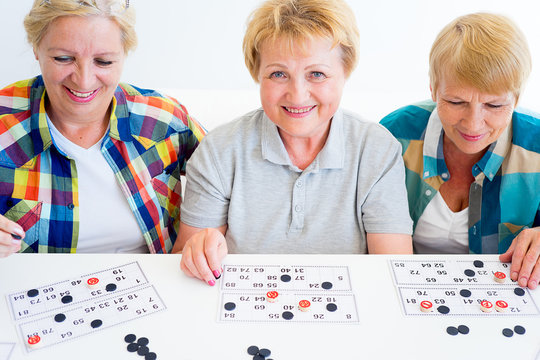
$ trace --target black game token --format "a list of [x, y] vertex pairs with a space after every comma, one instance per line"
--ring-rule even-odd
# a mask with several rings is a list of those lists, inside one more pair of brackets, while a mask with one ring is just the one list
[[514, 333], [511, 329], [507, 328], [505, 328], [502, 330], [502, 334], [506, 337], [512, 337]]
[[459, 333], [464, 334], [468, 334], [470, 330], [466, 325], [459, 325], [458, 328]]
[[291, 276], [290, 276], [286, 274], [285, 274], [280, 277], [280, 278], [282, 282], [287, 282], [291, 281]]
[[224, 306], [225, 310], [230, 311], [234, 310], [236, 308], [236, 304], [232, 302], [227, 302]]
[[265, 360], [265, 357], [259, 354], [255, 354], [257, 355], [254, 355], [252, 359], [255, 360]]
[[516, 288], [515, 287], [514, 292], [517, 296], [524, 296], [525, 294], [525, 290], [521, 288]]
[[109, 283], [111, 284], [107, 284], [105, 288], [107, 292], [111, 292], [116, 290], [117, 289], [117, 285], [113, 283]]
[[473, 263], [473, 265], [477, 268], [482, 268], [484, 267], [484, 263], [480, 260], [475, 260]]
[[523, 326], [517, 325], [514, 328], [515, 333], [519, 334], [520, 335], [521, 335], [525, 334], [526, 330]]
[[247, 351], [249, 355], [255, 355], [259, 353], [259, 348], [257, 346], [253, 345], [248, 347]]
[[459, 332], [457, 328], [453, 326], [449, 326], [448, 328], [447, 326], [446, 332], [450, 335], [454, 336], [458, 334]]
[[447, 306], [441, 305], [443, 306], [440, 306], [436, 309], [440, 312], [439, 313], [443, 314], [447, 314], [451, 311], [450, 310]]
[[337, 305], [333, 303], [330, 303], [326, 305], [326, 307], [327, 311], [331, 312], [335, 312], [337, 309]]
[[73, 301], [73, 297], [69, 295], [67, 295], [61, 298], [61, 302], [65, 304], [71, 303]]
[[329, 290], [330, 289], [334, 286], [333, 285], [331, 282], [323, 282], [321, 285], [323, 289]]
[[36, 289], [32, 289], [28, 291], [27, 294], [28, 297], [34, 297], [38, 295], [39, 293], [40, 292]]
[[59, 313], [60, 314], [55, 315], [54, 320], [57, 322], [63, 322], [66, 318], [65, 314]]
[[134, 343], [130, 343], [129, 345], [128, 343], [127, 350], [129, 352], [136, 352], [138, 350], [139, 346], [138, 344]]
[[133, 334], [129, 334], [127, 335], [126, 335], [124, 339], [126, 343], [131, 343], [135, 342], [136, 338], [137, 337]]
[[469, 277], [474, 277], [475, 275], [475, 271], [474, 271], [470, 269], [466, 269], [464, 272], [465, 275]]
[[282, 317], [286, 320], [291, 320], [294, 316], [292, 312], [286, 311], [282, 313]]
[[141, 356], [143, 356], [149, 353], [149, 348], [146, 346], [140, 346], [137, 351], [137, 354]]
[[145, 355], [145, 360], [153, 360], [157, 359], [157, 357], [156, 353], [152, 352], [149, 352], [149, 353]]
[[92, 328], [97, 328], [101, 326], [103, 324], [102, 320], [98, 319], [94, 320], [90, 324]]
[[270, 356], [271, 352], [269, 349], [264, 348], [259, 350], [259, 354], [265, 358], [269, 356]]
[[472, 293], [471, 292], [471, 291], [467, 289], [463, 289], [461, 290], [460, 291], [460, 295], [463, 297], [470, 297]]
[[138, 339], [137, 344], [141, 346], [145, 346], [149, 344], [149, 339], [145, 337], [142, 337]]

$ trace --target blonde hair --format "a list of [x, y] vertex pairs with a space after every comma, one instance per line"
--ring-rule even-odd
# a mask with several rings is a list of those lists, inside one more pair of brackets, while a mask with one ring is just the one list
[[289, 50], [293, 50], [296, 42], [303, 42], [318, 37], [323, 37], [331, 39], [334, 47], [338, 45], [342, 48], [342, 57], [345, 73], [348, 78], [356, 65], [358, 58], [359, 34], [353, 12], [344, 0], [267, 0], [250, 15], [243, 43], [243, 48], [245, 63], [253, 79], [257, 82], [260, 63], [260, 52], [262, 44], [267, 41], [275, 42], [278, 38], [287, 41], [289, 45]]
[[517, 101], [531, 70], [531, 57], [525, 36], [511, 20], [504, 16], [486, 13], [476, 13], [459, 17], [446, 26], [438, 35], [432, 47], [429, 60], [430, 64], [429, 74], [432, 91], [436, 92], [442, 78], [446, 76], [452, 76], [461, 84], [474, 87], [483, 92], [494, 94], [501, 94], [505, 92], [513, 92]]
[[137, 38], [134, 26], [135, 24], [135, 11], [131, 5], [125, 10], [116, 10], [125, 3], [125, 0], [46, 0], [35, 0], [32, 8], [25, 18], [24, 23], [28, 41], [34, 48], [38, 47], [50, 24], [58, 18], [65, 16], [101, 16], [108, 17], [118, 25], [121, 31], [123, 48], [126, 54], [137, 46]]

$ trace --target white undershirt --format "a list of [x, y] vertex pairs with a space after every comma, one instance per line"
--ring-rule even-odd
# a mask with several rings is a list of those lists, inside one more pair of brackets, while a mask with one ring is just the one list
[[78, 184], [79, 216], [79, 235], [76, 253], [149, 253], [148, 248], [144, 240], [140, 229], [125, 197], [122, 193], [111, 168], [106, 161], [100, 149], [103, 138], [88, 149], [76, 145], [61, 134], [47, 117], [50, 130], [56, 146], [70, 158], [74, 160], [77, 171]]
[[418, 222], [413, 235], [413, 241], [415, 253], [424, 254], [439, 254], [441, 253], [454, 254], [468, 253], [468, 207], [458, 212], [451, 211], [439, 192], [436, 193], [425, 209]]

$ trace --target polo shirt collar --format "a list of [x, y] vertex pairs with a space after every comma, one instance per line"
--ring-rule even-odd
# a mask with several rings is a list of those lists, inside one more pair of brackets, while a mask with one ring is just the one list
[[[344, 160], [344, 153], [343, 114], [340, 108], [334, 115], [330, 126], [330, 130], [325, 145], [311, 164], [305, 170], [316, 171], [320, 169], [343, 168]], [[271, 162], [280, 165], [286, 165], [291, 167], [295, 167], [292, 163], [286, 150], [278, 131], [278, 128], [267, 116], [263, 111], [261, 142], [262, 157]]]

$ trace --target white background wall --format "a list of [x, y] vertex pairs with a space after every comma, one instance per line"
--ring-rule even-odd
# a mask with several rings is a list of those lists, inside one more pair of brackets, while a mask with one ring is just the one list
[[[259, 4], [258, 0], [130, 0], [137, 11], [138, 48], [129, 56], [124, 69], [123, 80], [141, 87], [161, 89], [176, 97], [209, 129], [258, 106], [257, 89], [244, 65], [241, 46], [247, 15]], [[540, 112], [540, 0], [454, 0], [450, 1], [430, 0], [348, 0], [356, 16], [361, 34], [360, 63], [348, 82], [343, 100], [343, 106], [352, 109], [374, 121], [398, 107], [429, 97], [428, 78], [428, 55], [431, 44], [439, 30], [455, 17], [475, 11], [489, 11], [507, 15], [518, 24], [527, 37], [533, 58], [533, 71], [520, 104]], [[0, 33], [1, 38], [0, 67], [0, 86], [34, 76], [40, 72], [30, 47], [26, 42], [22, 21], [32, 4], [32, 0], [0, 0]]]

